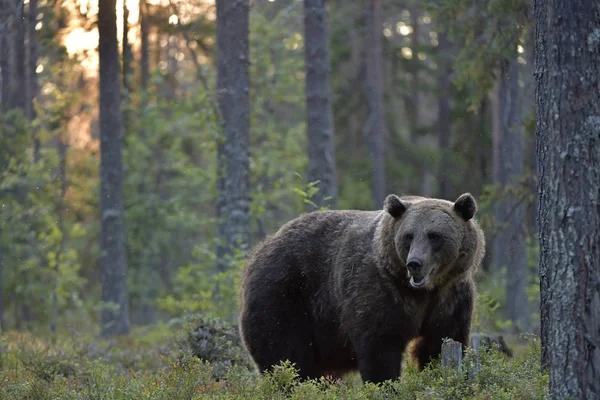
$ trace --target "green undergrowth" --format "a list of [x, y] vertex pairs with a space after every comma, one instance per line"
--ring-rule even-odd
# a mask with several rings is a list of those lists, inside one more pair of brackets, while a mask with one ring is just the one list
[[483, 350], [478, 356], [478, 373], [474, 365], [474, 354], [467, 354], [462, 370], [441, 367], [439, 360], [422, 372], [418, 372], [412, 363], [407, 363], [401, 379], [380, 385], [362, 384], [358, 374], [352, 374], [341, 380], [323, 378], [311, 381], [298, 381], [295, 369], [288, 362], [278, 366], [272, 374], [260, 376], [252, 367], [248, 357], [241, 348], [237, 329], [220, 320], [198, 317], [176, 320], [150, 328], [136, 329], [130, 336], [109, 340], [101, 340], [94, 336], [74, 333], [62, 334], [53, 340], [39, 334], [18, 332], [7, 332], [0, 336], [0, 399], [213, 399], [493, 399], [545, 399], [548, 377], [540, 371], [539, 342], [530, 336], [510, 359], [493, 348]]

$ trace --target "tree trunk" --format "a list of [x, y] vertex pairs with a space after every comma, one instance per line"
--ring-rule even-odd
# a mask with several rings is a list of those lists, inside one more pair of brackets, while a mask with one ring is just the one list
[[[307, 175], [308, 183], [319, 181], [317, 185], [318, 191], [312, 200], [316, 207], [326, 206], [330, 208], [337, 208], [337, 185], [335, 159], [334, 129], [330, 81], [330, 58], [326, 0], [304, 0], [305, 57], [306, 69], [306, 103], [308, 147], [308, 158]], [[308, 205], [308, 210], [313, 210], [314, 206]]]
[[438, 39], [441, 64], [439, 69], [440, 73], [438, 80], [439, 99], [438, 102], [438, 119], [437, 123], [438, 133], [438, 143], [440, 154], [440, 159], [438, 173], [439, 193], [439, 197], [443, 199], [450, 199], [450, 178], [447, 174], [449, 171], [450, 148], [452, 128], [450, 101], [450, 96], [451, 84], [450, 77], [452, 70], [449, 45], [446, 34], [442, 32], [438, 32]]
[[[7, 68], [7, 73], [3, 75], [3, 80], [6, 85], [6, 93], [3, 93], [4, 110], [20, 110], [26, 117], [26, 58], [24, 8], [24, 2], [20, 0], [4, 0], [2, 6], [2, 21], [6, 45], [3, 66]], [[22, 301], [19, 307], [22, 319], [26, 324], [34, 318], [27, 303], [27, 296], [19, 296]], [[27, 194], [24, 187], [19, 186], [16, 191], [17, 200], [22, 204], [27, 203]], [[20, 274], [20, 278], [24, 285], [28, 287], [28, 282], [29, 274], [24, 269]]]
[[8, 6], [8, 0], [0, 0], [0, 81], [0, 110], [3, 112], [7, 111], [9, 107], [10, 90], [9, 85], [11, 73], [9, 60], [10, 56], [10, 47], [9, 36], [10, 38], [8, 27], [10, 20], [10, 10]]
[[[506, 205], [506, 213], [503, 220], [508, 226], [500, 233], [507, 236], [509, 254], [506, 279], [506, 291], [508, 318], [515, 322], [517, 331], [531, 331], [531, 316], [527, 291], [527, 286], [529, 282], [529, 270], [525, 245], [526, 241], [526, 207], [521, 192], [521, 196], [507, 194]], [[502, 148], [506, 151], [502, 154], [505, 181], [503, 185], [518, 185], [524, 178], [524, 137], [522, 107], [522, 96], [519, 89], [519, 65], [515, 59], [509, 63], [507, 74], [509, 89], [510, 106], [508, 110], [504, 110], [503, 121], [508, 121], [503, 128]]]
[[2, 244], [3, 240], [3, 232], [4, 218], [0, 209], [0, 332], [4, 332], [5, 327], [4, 320], [4, 305], [3, 298], [4, 294], [3, 285], [3, 248]]
[[493, 239], [492, 266], [497, 273], [501, 268], [506, 268], [506, 305], [508, 317], [513, 321], [515, 331], [519, 332], [531, 330], [531, 321], [528, 298], [526, 289], [529, 277], [525, 245], [525, 206], [522, 195], [515, 194], [509, 187], [516, 185], [523, 179], [524, 169], [524, 147], [521, 94], [519, 88], [519, 66], [515, 49], [514, 60], [501, 62], [496, 97], [493, 137], [494, 157], [494, 181], [500, 188], [494, 206], [495, 233]]
[[122, 149], [123, 133], [121, 103], [121, 85], [119, 55], [116, 24], [116, 0], [106, 0], [99, 3], [98, 19], [100, 72], [100, 178], [101, 234], [100, 261], [103, 276], [102, 287], [102, 299], [104, 303], [101, 314], [101, 327], [103, 337], [128, 333], [130, 329], [128, 313], [127, 262], [125, 246]]
[[149, 81], [149, 34], [148, 11], [146, 0], [139, 0], [139, 11], [141, 43], [140, 46], [140, 80], [142, 89], [146, 89]]
[[60, 134], [58, 140], [59, 171], [60, 187], [60, 193], [58, 201], [58, 228], [61, 234], [61, 238], [56, 252], [53, 276], [52, 307], [50, 330], [52, 334], [55, 334], [57, 329], [59, 313], [58, 304], [58, 282], [61, 259], [64, 252], [67, 240], [67, 236], [65, 226], [65, 199], [68, 188], [67, 163], [67, 153], [69, 144], [65, 134]]
[[127, 93], [131, 90], [132, 58], [132, 52], [128, 37], [129, 33], [129, 22], [128, 24], [129, 11], [127, 5], [127, 1], [123, 1], [123, 19], [122, 42], [123, 47], [122, 52], [122, 70], [123, 86]]
[[[27, 27], [28, 55], [26, 72], [27, 76], [27, 94], [26, 111], [27, 117], [31, 122], [36, 118], [37, 114], [34, 105], [34, 101], [39, 92], [39, 88], [37, 76], [38, 47], [36, 30], [38, 10], [37, 7], [37, 0], [30, 0], [29, 2]], [[36, 131], [33, 132], [34, 154], [34, 162], [39, 161], [40, 155], [40, 141]]]
[[372, 161], [373, 175], [372, 181], [373, 199], [376, 207], [382, 206], [385, 195], [386, 182], [385, 177], [384, 142], [385, 126], [383, 96], [383, 66], [382, 43], [382, 26], [381, 4], [380, 0], [367, 0], [367, 29], [366, 50], [367, 80], [366, 84], [367, 100], [369, 111], [365, 132], [367, 136], [370, 156]]
[[128, 36], [129, 34], [129, 22], [128, 24], [129, 11], [126, 0], [123, 0], [123, 19], [122, 42], [122, 76], [124, 92], [122, 105], [123, 107], [123, 130], [125, 136], [129, 132], [129, 128], [131, 124], [131, 113], [129, 108], [132, 89], [132, 84], [131, 86], [133, 72], [132, 67], [132, 58], [133, 58], [131, 46]]
[[11, 87], [11, 96], [10, 101], [13, 108], [18, 108], [25, 112], [26, 108], [26, 89], [25, 58], [25, 34], [24, 11], [24, 2], [21, 0], [13, 0], [14, 4], [14, 12], [12, 29], [13, 33], [13, 45], [10, 59], [12, 76], [9, 83]]
[[410, 130], [410, 141], [412, 144], [416, 144], [418, 139], [419, 119], [419, 112], [421, 107], [420, 100], [420, 85], [419, 74], [421, 65], [420, 64], [419, 53], [420, 49], [419, 42], [420, 29], [419, 18], [419, 12], [416, 4], [410, 10], [411, 26], [413, 29], [411, 47], [412, 57], [409, 62], [408, 69], [411, 76], [410, 93], [407, 93], [409, 101], [408, 102], [409, 106], [407, 109], [408, 113], [407, 118], [409, 122]]
[[6, 111], [17, 108], [25, 111], [25, 25], [23, 19], [24, 5], [22, 1], [16, 0], [2, 0], [0, 10], [0, 40], [2, 40], [2, 49], [0, 63], [2, 70], [2, 109]]
[[536, 126], [539, 187], [539, 209], [541, 301], [543, 362], [549, 367], [551, 398], [600, 399], [600, 130], [600, 18], [597, 1], [585, 0], [574, 2], [563, 0], [551, 1], [535, 0], [536, 27], [536, 88], [537, 120]]
[[250, 203], [249, 180], [249, 64], [249, 7], [248, 0], [217, 0], [217, 84], [218, 102], [223, 136], [218, 140], [218, 186], [217, 215], [219, 219], [218, 235], [219, 241], [217, 252], [217, 270], [222, 272], [232, 268], [236, 250], [247, 245], [249, 238], [249, 209]]

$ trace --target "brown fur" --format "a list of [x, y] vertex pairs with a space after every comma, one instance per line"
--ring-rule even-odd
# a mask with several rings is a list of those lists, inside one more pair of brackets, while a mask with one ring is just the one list
[[[330, 211], [309, 213], [292, 220], [256, 248], [250, 256], [244, 269], [240, 326], [243, 343], [262, 372], [281, 361], [289, 360], [295, 363], [302, 377], [338, 376], [358, 368], [364, 381], [378, 382], [399, 377], [403, 352], [411, 340], [418, 339], [410, 351], [421, 367], [440, 354], [442, 338], [448, 337], [468, 345], [475, 292], [474, 274], [484, 254], [484, 239], [482, 231], [472, 217], [476, 209], [475, 200], [466, 193], [455, 202], [414, 196], [400, 198], [393, 195], [387, 197], [383, 211]], [[416, 288], [411, 285], [406, 266], [408, 254], [423, 261], [423, 281], [423, 286]], [[407, 234], [413, 234], [410, 244]], [[435, 233], [443, 234], [443, 238], [436, 237]]]

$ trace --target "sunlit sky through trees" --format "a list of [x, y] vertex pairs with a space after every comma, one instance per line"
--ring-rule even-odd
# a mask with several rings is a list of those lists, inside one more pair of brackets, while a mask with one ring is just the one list
[[[82, 25], [81, 21], [76, 18], [70, 18], [68, 22], [68, 32], [64, 38], [64, 44], [71, 55], [86, 53], [82, 60], [82, 64], [86, 69], [88, 76], [98, 75], [98, 56], [97, 52], [98, 42], [98, 32], [96, 27], [92, 26], [88, 29]], [[174, 6], [182, 15], [172, 14], [169, 19], [169, 24], [176, 24], [180, 21], [185, 23], [192, 16], [202, 12], [208, 19], [214, 19], [214, 1], [208, 0], [195, 0], [193, 5], [185, 4], [189, 2], [174, 0], [147, 0], [148, 5]], [[129, 13], [128, 19], [129, 27], [128, 39], [135, 53], [139, 48], [139, 0], [125, 0]], [[63, 4], [72, 16], [78, 13], [87, 16], [88, 20], [95, 20], [98, 10], [98, 0], [66, 0]], [[116, 4], [117, 14], [117, 35], [120, 47], [122, 45], [123, 17], [123, 0], [117, 0]]]

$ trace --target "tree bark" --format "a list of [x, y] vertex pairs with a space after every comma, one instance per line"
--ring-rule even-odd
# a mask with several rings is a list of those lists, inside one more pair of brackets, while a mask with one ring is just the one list
[[600, 399], [600, 132], [600, 15], [597, 1], [536, 0], [534, 4], [536, 17], [536, 88], [537, 120], [536, 126], [539, 191], [540, 272], [541, 284], [542, 343], [544, 362], [549, 368], [551, 398]]
[[249, 236], [249, 211], [250, 203], [249, 180], [249, 13], [249, 0], [216, 0], [217, 16], [217, 93], [222, 135], [218, 142], [218, 187], [217, 214], [219, 221], [218, 233], [219, 241], [217, 252], [217, 270], [222, 272], [232, 268], [236, 252], [248, 244]]
[[[307, 179], [309, 183], [320, 181], [317, 185], [318, 191], [311, 200], [318, 207], [337, 208], [337, 183], [335, 159], [334, 129], [330, 80], [330, 58], [326, 0], [304, 0], [305, 57], [306, 71], [306, 104], [307, 120], [308, 154]], [[308, 210], [314, 210], [313, 205], [308, 205]]]
[[367, 29], [366, 50], [367, 80], [366, 84], [367, 100], [369, 111], [365, 132], [367, 136], [369, 151], [372, 162], [373, 175], [372, 182], [373, 200], [376, 207], [382, 206], [384, 200], [386, 184], [385, 173], [384, 147], [385, 123], [383, 96], [383, 66], [382, 43], [382, 26], [381, 4], [380, 0], [367, 0]]
[[125, 246], [122, 149], [123, 135], [123, 116], [121, 108], [121, 93], [120, 60], [117, 40], [116, 17], [116, 0], [108, 0], [99, 2], [98, 20], [100, 72], [100, 181], [101, 230], [100, 261], [103, 276], [102, 287], [102, 301], [105, 303], [101, 313], [101, 327], [103, 337], [128, 333], [130, 329], [127, 283], [127, 260]]

